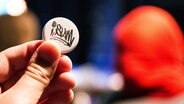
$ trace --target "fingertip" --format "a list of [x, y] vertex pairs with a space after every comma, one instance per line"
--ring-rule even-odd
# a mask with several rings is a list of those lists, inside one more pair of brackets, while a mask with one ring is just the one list
[[71, 103], [72, 102], [74, 98], [74, 94], [73, 90], [70, 89], [69, 91], [69, 95], [68, 102]]
[[66, 84], [62, 86], [64, 90], [65, 89], [71, 89], [75, 87], [76, 85], [76, 81], [73, 76], [70, 72], [67, 72], [60, 74], [59, 79], [61, 84]]
[[46, 104], [44, 103], [49, 104], [69, 104], [73, 101], [74, 97], [74, 94], [72, 90], [70, 89], [66, 89], [68, 90], [61, 90], [56, 92], [52, 94], [46, 98], [39, 101], [39, 104]]
[[62, 72], [67, 72], [71, 71], [72, 67], [72, 63], [71, 59], [67, 56], [66, 55], [62, 55], [60, 58], [56, 71], [57, 74], [64, 73]]

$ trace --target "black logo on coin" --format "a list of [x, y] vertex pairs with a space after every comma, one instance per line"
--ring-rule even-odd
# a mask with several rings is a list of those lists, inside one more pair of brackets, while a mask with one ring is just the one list
[[53, 21], [52, 23], [52, 27], [50, 35], [51, 36], [50, 40], [51, 39], [57, 40], [61, 42], [65, 45], [71, 47], [73, 42], [75, 38], [74, 36], [73, 38], [73, 29], [69, 30], [68, 30], [60, 25], [59, 23], [58, 25], [56, 21]]

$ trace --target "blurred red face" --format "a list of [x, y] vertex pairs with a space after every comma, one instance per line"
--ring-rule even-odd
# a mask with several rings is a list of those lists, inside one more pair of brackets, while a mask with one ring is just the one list
[[121, 20], [120, 20], [115, 28], [115, 35], [118, 46], [118, 65], [120, 69], [125, 77], [134, 80], [140, 86], [144, 88], [150, 88], [158, 86], [164, 87], [168, 90], [175, 88], [176, 86], [183, 87], [180, 89], [184, 89], [184, 83], [180, 82], [184, 80], [183, 59], [183, 41], [182, 32], [173, 17], [167, 12], [162, 9], [156, 7], [150, 6], [142, 6], [144, 7], [139, 7], [135, 9], [128, 14]]

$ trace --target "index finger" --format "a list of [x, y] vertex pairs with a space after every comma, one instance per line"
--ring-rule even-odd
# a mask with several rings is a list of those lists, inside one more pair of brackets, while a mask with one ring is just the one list
[[35, 52], [38, 47], [43, 41], [44, 40], [35, 40], [37, 41], [32, 41], [13, 47], [9, 48], [5, 50], [0, 53], [0, 83], [1, 83], [7, 80], [12, 74], [18, 70], [22, 69], [27, 66], [27, 65], [29, 61], [29, 60], [34, 52]]

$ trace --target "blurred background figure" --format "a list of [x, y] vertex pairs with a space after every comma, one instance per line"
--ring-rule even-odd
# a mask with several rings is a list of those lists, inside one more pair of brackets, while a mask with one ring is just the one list
[[[172, 103], [179, 104], [184, 103], [184, 99], [180, 99], [184, 96], [184, 75], [183, 77], [184, 71], [184, 67], [183, 63], [184, 59], [184, 47], [183, 34], [179, 26], [173, 17], [168, 12], [163, 9], [159, 8], [155, 6], [142, 6], [137, 8], [136, 8], [130, 12], [120, 20], [115, 28], [115, 34], [117, 45], [118, 45], [117, 50], [117, 68], [124, 76], [125, 82], [125, 86], [123, 92], [119, 96], [119, 100], [136, 98], [147, 97], [147, 99], [141, 99], [133, 101], [121, 102], [121, 104], [166, 104], [174, 104]], [[116, 99], [118, 98], [112, 96]]]
[[0, 3], [0, 51], [1, 51], [12, 46], [20, 44], [31, 40], [38, 39], [39, 23], [36, 16], [32, 12], [28, 10], [26, 3], [24, 0], [1, 0]]

